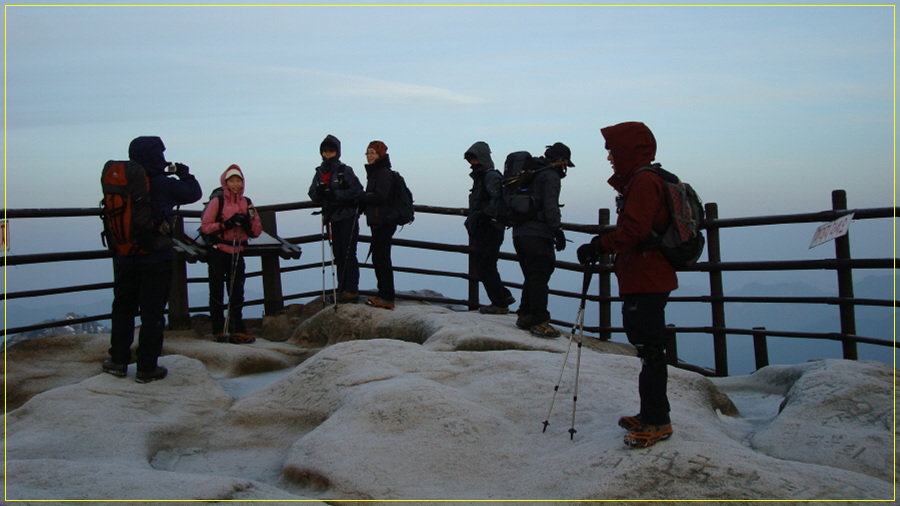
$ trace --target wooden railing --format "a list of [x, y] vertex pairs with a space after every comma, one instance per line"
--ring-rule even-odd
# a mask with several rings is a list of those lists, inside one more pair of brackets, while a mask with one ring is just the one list
[[[898, 307], [895, 300], [855, 298], [853, 291], [853, 271], [870, 269], [896, 269], [896, 258], [856, 259], [850, 256], [849, 235], [835, 239], [834, 259], [737, 262], [722, 261], [720, 230], [731, 228], [829, 222], [847, 214], [845, 193], [840, 189], [832, 193], [832, 210], [814, 213], [720, 219], [716, 203], [706, 203], [707, 261], [700, 262], [685, 271], [708, 273], [709, 295], [679, 296], [676, 291], [669, 301], [708, 304], [711, 312], [711, 326], [670, 326], [669, 360], [671, 364], [710, 375], [728, 376], [727, 337], [741, 335], [752, 336], [756, 368], [768, 365], [767, 337], [778, 337], [840, 341], [844, 359], [858, 359], [857, 343], [895, 348], [896, 340], [857, 335], [855, 309], [859, 306]], [[266, 246], [248, 248], [247, 256], [260, 256], [261, 272], [248, 272], [248, 278], [260, 276], [262, 280], [263, 300], [246, 300], [246, 306], [262, 305], [265, 315], [277, 314], [288, 301], [312, 298], [322, 294], [318, 291], [283, 294], [281, 279], [285, 273], [323, 268], [320, 262], [281, 267], [281, 260], [299, 258], [302, 246], [321, 242], [321, 234], [283, 238], [278, 235], [277, 218], [279, 213], [314, 208], [311, 201], [258, 207], [265, 232], [274, 239]], [[726, 327], [725, 304], [738, 302], [766, 304], [803, 304], [836, 305], [840, 311], [840, 329], [825, 333]], [[827, 270], [836, 272], [838, 296], [834, 297], [740, 297], [724, 295], [722, 273], [730, 271], [800, 271]], [[187, 263], [202, 261], [204, 252], [184, 235], [183, 218], [199, 218], [201, 211], [180, 211], [172, 293], [168, 312], [170, 329], [188, 328], [191, 314], [209, 310], [203, 306], [190, 307], [187, 284], [208, 282], [205, 278], [187, 278]], [[593, 268], [599, 279], [599, 291], [588, 295], [587, 300], [597, 304], [598, 326], [585, 326], [584, 331], [606, 341], [625, 330], [611, 325], [612, 304], [622, 301], [621, 297], [612, 296], [612, 273], [610, 265], [600, 265]], [[394, 265], [394, 271], [418, 275], [467, 279], [467, 298], [437, 297], [416, 297], [427, 302], [465, 306], [475, 310], [479, 305], [479, 283], [470, 260], [468, 272], [455, 272]], [[710, 369], [683, 363], [678, 358], [678, 334], [709, 334], [713, 338], [714, 368]], [[7, 266], [102, 259], [112, 257], [108, 250], [6, 255]], [[5, 293], [5, 300], [112, 289], [112, 281]], [[98, 209], [6, 209], [6, 219], [57, 218], [98, 215]], [[393, 244], [419, 250], [471, 254], [471, 246], [394, 238]], [[70, 320], [37, 324], [5, 329], [7, 335], [41, 329], [110, 319], [110, 313]], [[597, 224], [563, 224], [564, 230], [591, 235], [611, 228], [609, 209], [599, 209]], [[855, 209], [854, 220], [895, 219], [899, 208]], [[415, 205], [416, 213], [464, 217], [466, 209]], [[551, 295], [579, 301], [581, 294], [560, 289], [551, 282]], [[583, 273], [583, 266], [572, 262], [556, 261], [556, 269]], [[501, 261], [516, 261], [516, 254], [500, 252]], [[573, 323], [554, 319], [555, 324], [570, 328]], [[360, 243], [370, 242], [370, 236], [360, 234]], [[510, 287], [521, 288], [521, 284], [505, 283]], [[371, 264], [361, 263], [361, 268], [372, 268]]]

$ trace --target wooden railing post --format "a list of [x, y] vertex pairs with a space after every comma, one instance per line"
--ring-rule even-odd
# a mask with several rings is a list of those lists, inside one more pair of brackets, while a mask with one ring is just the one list
[[[172, 278], [170, 290], [169, 305], [168, 326], [170, 330], [184, 330], [190, 328], [189, 302], [188, 298], [187, 275], [187, 271], [186, 260], [182, 254], [177, 253], [172, 261]], [[184, 224], [182, 216], [177, 216], [174, 225], [174, 236], [179, 239], [184, 239]]]
[[[845, 335], [856, 335], [855, 307], [852, 301], [854, 296], [852, 267], [839, 267], [837, 270], [840, 320], [841, 326], [841, 333]], [[835, 252], [837, 260], [849, 260], [851, 257], [849, 237], [849, 232], [843, 236], [835, 239]], [[832, 195], [832, 210], [847, 210], [847, 198], [845, 190], [833, 190]], [[858, 359], [857, 346], [854, 341], [842, 340], [843, 358], [854, 360]]]
[[766, 330], [766, 327], [753, 327], [753, 344], [756, 370], [758, 370], [769, 365]]
[[[713, 299], [711, 303], [712, 330], [714, 350], [715, 369], [718, 376], [728, 376], [728, 369], [726, 336], [724, 332], [725, 324], [725, 316], [724, 303], [721, 299], [724, 295], [722, 273], [717, 264], [721, 262], [720, 237], [718, 226], [711, 226], [707, 222], [706, 226], [707, 240], [707, 251], [711, 268], [709, 272], [710, 284], [710, 294]], [[714, 220], [718, 218], [718, 208], [716, 203], [706, 203], [705, 208], [707, 220]]]
[[[262, 281], [264, 300], [264, 315], [273, 315], [284, 308], [284, 303], [281, 279], [280, 266], [280, 260], [277, 253], [266, 253], [261, 256]], [[259, 212], [263, 230], [273, 237], [277, 236], [277, 220], [275, 211]]]
[[[599, 339], [605, 341], [611, 340], [611, 312], [612, 304], [609, 298], [611, 295], [611, 272], [607, 269], [602, 269], [598, 272], [599, 282], [599, 293], [600, 301], [598, 306], [599, 316]], [[598, 225], [605, 226], [610, 224], [610, 211], [607, 207], [598, 211]], [[601, 261], [604, 265], [609, 263], [609, 255], [603, 255]]]

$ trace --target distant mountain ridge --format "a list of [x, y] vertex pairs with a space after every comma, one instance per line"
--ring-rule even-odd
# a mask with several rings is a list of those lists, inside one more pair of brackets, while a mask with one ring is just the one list
[[[110, 328], [99, 322], [87, 322], [85, 323], [76, 323], [58, 327], [54, 327], [16, 334], [12, 336], [7, 336], [7, 344], [12, 344], [23, 340], [49, 336], [54, 335], [73, 335], [110, 333]], [[39, 323], [45, 323], [70, 320], [74, 320], [85, 317], [87, 315], [80, 315], [73, 312], [69, 312], [59, 319], [51, 319], [45, 320]]]

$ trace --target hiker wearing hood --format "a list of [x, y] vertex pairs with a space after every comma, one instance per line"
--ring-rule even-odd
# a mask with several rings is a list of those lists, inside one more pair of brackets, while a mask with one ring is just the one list
[[[244, 174], [238, 165], [232, 164], [221, 174], [220, 178], [221, 196], [212, 198], [202, 214], [201, 231], [205, 236], [214, 238], [207, 252], [210, 315], [214, 340], [221, 342], [229, 341], [236, 344], [253, 342], [255, 337], [248, 335], [242, 316], [244, 300], [245, 260], [241, 254], [249, 238], [259, 237], [262, 231], [261, 220], [248, 197], [243, 196], [246, 188]], [[228, 336], [225, 332], [225, 287], [228, 287]]]
[[565, 249], [565, 236], [561, 227], [561, 214], [559, 200], [561, 188], [561, 179], [565, 177], [568, 167], [572, 167], [570, 148], [558, 142], [547, 147], [543, 158], [536, 159], [537, 164], [546, 168], [536, 171], [531, 186], [537, 212], [534, 217], [513, 226], [513, 242], [524, 278], [516, 324], [519, 328], [529, 330], [533, 335], [544, 338], [557, 338], [562, 334], [550, 324], [551, 316], [548, 309], [550, 279], [555, 268], [556, 252]]
[[642, 361], [642, 367], [639, 378], [640, 412], [634, 416], [623, 416], [618, 424], [629, 431], [624, 442], [631, 446], [648, 446], [672, 436], [667, 393], [667, 377], [665, 309], [670, 292], [678, 288], [676, 272], [658, 249], [646, 249], [641, 246], [654, 229], [662, 229], [668, 224], [669, 216], [663, 180], [652, 170], [640, 170], [650, 165], [656, 154], [656, 140], [649, 128], [641, 122], [626, 122], [601, 129], [614, 173], [607, 182], [620, 193], [617, 201], [618, 215], [615, 229], [578, 248], [578, 260], [583, 264], [596, 262], [603, 253], [615, 254], [614, 268], [623, 302], [623, 324], [628, 340], [635, 346]]
[[[103, 361], [102, 371], [121, 377], [127, 376], [127, 368], [132, 359], [131, 348], [134, 340], [135, 318], [140, 313], [141, 323], [136, 352], [136, 381], [142, 383], [164, 378], [168, 371], [157, 363], [162, 350], [166, 308], [169, 299], [174, 253], [170, 240], [165, 248], [137, 255], [127, 256], [116, 255], [114, 259], [114, 299], [112, 304], [110, 360]], [[164, 157], [165, 145], [159, 137], [146, 136], [133, 139], [129, 147], [129, 159], [142, 165], [149, 180], [149, 195], [153, 223], [171, 223], [176, 206], [189, 204], [200, 200], [203, 194], [199, 184], [185, 164], [174, 164], [176, 177], [171, 177], [165, 172], [169, 164]]]
[[322, 214], [323, 226], [327, 231], [338, 276], [337, 303], [356, 303], [359, 297], [359, 267], [357, 259], [359, 199], [363, 192], [362, 184], [354, 173], [352, 168], [340, 161], [341, 151], [341, 141], [333, 135], [327, 135], [320, 145], [321, 165], [317, 167], [308, 192], [310, 199], [322, 206]]
[[394, 176], [386, 145], [381, 141], [376, 140], [369, 143], [366, 152], [367, 163], [365, 167], [367, 172], [367, 183], [365, 192], [360, 198], [360, 202], [364, 204], [364, 210], [371, 233], [371, 255], [377, 281], [378, 296], [367, 298], [367, 304], [386, 309], [394, 309], [395, 292], [391, 254], [391, 242], [398, 226], [387, 219], [394, 199]]
[[486, 142], [475, 142], [464, 154], [464, 159], [468, 161], [471, 169], [470, 176], [474, 182], [469, 195], [468, 215], [465, 223], [472, 246], [476, 273], [484, 286], [491, 304], [478, 310], [483, 314], [508, 314], [508, 305], [515, 303], [515, 299], [507, 288], [503, 285], [497, 266], [500, 248], [504, 240], [505, 227], [496, 220], [500, 204], [502, 175], [494, 167], [489, 146]]

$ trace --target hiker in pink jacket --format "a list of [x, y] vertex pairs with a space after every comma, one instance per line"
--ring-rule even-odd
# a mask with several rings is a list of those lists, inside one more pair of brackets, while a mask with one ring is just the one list
[[[244, 298], [245, 260], [241, 254], [249, 238], [258, 237], [262, 231], [261, 221], [250, 200], [244, 196], [245, 185], [243, 172], [238, 165], [232, 163], [220, 177], [221, 191], [215, 191], [202, 216], [201, 231], [210, 243], [207, 258], [209, 281], [209, 305], [214, 339], [219, 342], [248, 343], [255, 341], [254, 336], [248, 335], [242, 317]], [[228, 293], [228, 321], [226, 321], [224, 296], [226, 286]]]

